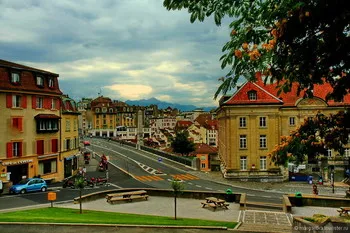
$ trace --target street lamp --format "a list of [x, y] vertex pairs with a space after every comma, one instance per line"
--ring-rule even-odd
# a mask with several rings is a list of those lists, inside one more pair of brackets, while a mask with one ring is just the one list
[[334, 169], [332, 169], [331, 172], [331, 181], [332, 191], [334, 194]]

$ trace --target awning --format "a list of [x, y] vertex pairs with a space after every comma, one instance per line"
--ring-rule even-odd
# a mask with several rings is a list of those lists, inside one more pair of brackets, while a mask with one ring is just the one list
[[61, 119], [61, 117], [54, 114], [39, 114], [34, 117], [36, 119]]
[[88, 141], [83, 141], [83, 144], [86, 145], [90, 145], [90, 142]]
[[77, 156], [76, 155], [72, 155], [68, 157], [63, 158], [66, 160], [72, 160], [73, 158], [77, 158]]

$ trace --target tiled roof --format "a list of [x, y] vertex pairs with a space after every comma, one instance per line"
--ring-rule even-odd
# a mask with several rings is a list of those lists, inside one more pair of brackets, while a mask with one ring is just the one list
[[193, 153], [198, 154], [206, 154], [217, 153], [218, 151], [219, 150], [215, 147], [210, 146], [204, 143], [197, 143], [199, 144], [195, 144], [196, 148], [195, 152]]
[[[277, 83], [268, 84], [264, 84], [261, 78], [258, 78], [256, 82], [247, 82], [234, 93], [229, 99], [224, 102], [225, 105], [230, 105], [253, 104], [279, 104], [283, 106], [296, 106], [297, 101], [304, 97], [306, 91], [301, 91], [299, 95], [297, 95], [297, 83], [293, 83], [291, 91], [287, 93], [281, 92], [279, 96], [277, 94], [278, 90]], [[325, 100], [328, 93], [332, 92], [332, 86], [328, 83], [320, 85], [314, 85], [314, 89], [313, 93], [314, 97], [317, 97]], [[344, 101], [340, 102], [328, 101], [327, 104], [333, 106], [337, 106], [350, 105], [350, 93], [344, 97]], [[257, 95], [257, 100], [248, 100], [248, 91], [256, 91]]]
[[205, 123], [206, 122], [210, 120], [212, 120], [212, 115], [210, 114], [200, 114], [194, 121], [198, 122], [199, 124], [203, 126]]
[[[42, 70], [27, 66], [22, 65], [15, 63], [3, 60], [0, 59], [0, 90], [6, 90], [27, 91], [31, 91], [50, 94], [61, 95], [62, 93], [59, 88], [58, 77], [60, 75]], [[10, 82], [10, 72], [16, 72], [20, 73], [20, 82], [16, 84]], [[36, 75], [41, 75], [44, 79], [44, 85], [40, 86], [36, 85]], [[54, 82], [52, 87], [48, 87], [48, 78], [52, 78]]]

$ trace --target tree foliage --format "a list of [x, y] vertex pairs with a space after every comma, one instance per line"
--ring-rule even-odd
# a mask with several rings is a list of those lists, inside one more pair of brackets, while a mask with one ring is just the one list
[[178, 195], [182, 193], [184, 189], [184, 183], [177, 179], [173, 179], [171, 183], [171, 186], [173, 190], [174, 196], [174, 218], [176, 221], [177, 217], [177, 199]]
[[218, 0], [164, 0], [163, 5], [169, 10], [176, 10], [187, 9], [190, 14], [190, 19], [192, 23], [197, 20], [202, 21], [207, 17], [212, 16], [219, 27], [223, 18], [228, 15], [232, 21], [230, 25], [231, 31], [229, 40], [224, 46], [222, 50], [224, 54], [220, 59], [222, 63], [221, 68], [229, 66], [230, 70], [215, 94], [215, 99], [220, 93], [224, 94], [235, 86], [239, 78], [244, 77], [248, 80], [254, 81], [256, 72], [261, 72], [264, 76], [266, 81], [278, 81], [279, 91], [289, 92], [293, 83], [298, 83], [298, 91], [305, 90], [308, 95], [312, 96], [313, 85], [329, 82], [334, 88], [327, 98], [341, 100], [343, 96], [349, 92], [350, 85], [349, 70], [349, 57], [350, 13], [347, 0]]
[[[221, 68], [230, 67], [228, 74], [219, 80], [223, 81], [214, 96], [216, 99], [219, 94], [225, 94], [234, 87], [242, 76], [250, 81], [255, 81], [256, 77], [262, 75], [265, 82], [277, 82], [278, 93], [291, 91], [292, 84], [297, 85], [298, 94], [303, 90], [308, 97], [313, 97], [313, 88], [315, 84], [329, 83], [333, 88], [327, 96], [327, 100], [333, 99], [340, 102], [350, 91], [350, 64], [349, 60], [350, 54], [350, 10], [347, 0], [164, 0], [163, 5], [168, 10], [176, 10], [187, 9], [192, 23], [198, 20], [202, 22], [205, 18], [213, 16], [216, 25], [220, 26], [224, 16], [232, 20], [230, 24], [230, 40], [222, 47]], [[319, 113], [314, 120], [308, 120], [296, 131], [287, 137], [283, 137], [280, 143], [270, 155], [277, 164], [284, 164], [290, 160], [294, 160], [298, 163], [304, 160], [306, 155], [311, 159], [325, 153], [326, 148], [337, 150], [342, 155], [349, 132], [349, 127], [346, 123], [350, 121], [349, 112], [343, 112], [327, 117]]]
[[77, 175], [75, 179], [74, 186], [79, 189], [79, 195], [80, 199], [79, 197], [80, 214], [82, 214], [82, 192], [86, 185], [87, 185], [85, 180], [83, 176], [81, 175]]
[[284, 164], [289, 161], [293, 161], [298, 164], [304, 161], [306, 154], [309, 161], [315, 161], [327, 155], [327, 150], [332, 149], [338, 152], [342, 156], [345, 150], [344, 147], [349, 141], [350, 133], [350, 110], [342, 111], [336, 114], [327, 116], [319, 112], [314, 118], [306, 119], [300, 127], [290, 135], [281, 137], [281, 143], [277, 145], [270, 155], [276, 164]]
[[172, 139], [171, 146], [172, 147], [174, 152], [179, 153], [180, 153], [183, 155], [187, 155], [192, 152], [195, 151], [195, 145], [193, 142], [188, 139], [188, 132], [186, 131], [181, 131], [176, 133], [176, 137]]

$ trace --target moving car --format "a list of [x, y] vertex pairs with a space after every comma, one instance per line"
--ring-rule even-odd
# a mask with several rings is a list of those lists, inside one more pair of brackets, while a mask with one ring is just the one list
[[47, 185], [45, 180], [41, 178], [29, 178], [31, 179], [26, 179], [22, 180], [17, 184], [11, 186], [9, 191], [11, 195], [12, 194], [16, 194], [20, 193], [23, 194], [27, 192], [31, 192], [40, 191], [45, 192], [47, 189]]

